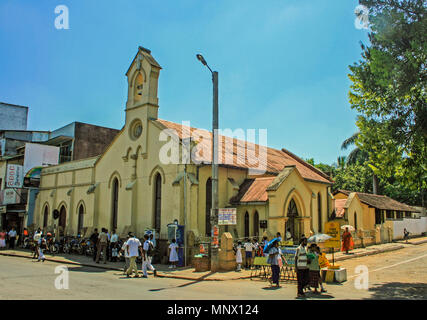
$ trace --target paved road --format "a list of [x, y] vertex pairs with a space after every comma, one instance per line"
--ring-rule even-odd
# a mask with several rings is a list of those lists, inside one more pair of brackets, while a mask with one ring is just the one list
[[[0, 287], [8, 289], [0, 291], [0, 300], [8, 299], [132, 299], [202, 300], [207, 299], [217, 300], [232, 299], [251, 300], [268, 299], [272, 300], [281, 299], [295, 299], [296, 291], [296, 284], [285, 283], [281, 289], [271, 289], [265, 281], [254, 280], [212, 281], [194, 282], [183, 280], [159, 278], [137, 279], [128, 279], [117, 271], [107, 271], [94, 268], [69, 265], [69, 290], [59, 290], [55, 288], [55, 279], [61, 274], [55, 274], [55, 268], [61, 264], [50, 262], [36, 262], [29, 259], [0, 256]], [[327, 285], [328, 293], [321, 296], [310, 295], [308, 299], [391, 299], [395, 298], [406, 299], [427, 299], [427, 244], [415, 246], [408, 246], [404, 249], [397, 251], [343, 261], [341, 265], [347, 268], [349, 281], [341, 285]], [[367, 265], [369, 272], [369, 290], [355, 289], [355, 268], [359, 265]]]

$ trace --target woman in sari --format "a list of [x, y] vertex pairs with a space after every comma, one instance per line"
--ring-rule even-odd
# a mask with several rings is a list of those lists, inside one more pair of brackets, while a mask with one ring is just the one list
[[352, 250], [354, 246], [354, 243], [350, 232], [349, 231], [348, 226], [345, 230], [345, 231], [342, 236], [343, 240], [342, 241], [342, 250], [340, 251], [345, 251], [347, 255], [350, 249], [351, 250]]

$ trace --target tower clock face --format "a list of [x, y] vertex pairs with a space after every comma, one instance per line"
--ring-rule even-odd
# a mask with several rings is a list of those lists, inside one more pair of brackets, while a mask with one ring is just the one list
[[131, 139], [135, 140], [139, 138], [141, 136], [142, 132], [142, 124], [140, 120], [134, 120], [131, 126], [130, 131], [130, 135]]

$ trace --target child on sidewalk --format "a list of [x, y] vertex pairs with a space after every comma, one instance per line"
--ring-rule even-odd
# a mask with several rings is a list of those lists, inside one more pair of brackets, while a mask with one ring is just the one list
[[242, 245], [241, 241], [238, 241], [237, 245], [234, 249], [236, 256], [236, 261], [237, 267], [236, 272], [240, 272], [241, 270], [241, 265], [243, 261], [242, 260]]
[[178, 255], [177, 250], [178, 246], [176, 243], [176, 239], [172, 239], [172, 242], [169, 247], [169, 260], [171, 264], [169, 267], [170, 269], [175, 268], [176, 268], [176, 263], [179, 259], [178, 260]]

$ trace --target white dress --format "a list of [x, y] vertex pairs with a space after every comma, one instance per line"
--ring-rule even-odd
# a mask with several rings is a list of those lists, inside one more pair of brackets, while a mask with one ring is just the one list
[[237, 246], [236, 251], [236, 263], [241, 264], [242, 262], [242, 257], [241, 246]]
[[169, 261], [172, 262], [176, 262], [180, 259], [178, 259], [178, 255], [177, 251], [178, 245], [175, 243], [171, 243], [169, 247], [171, 249], [170, 252]]

